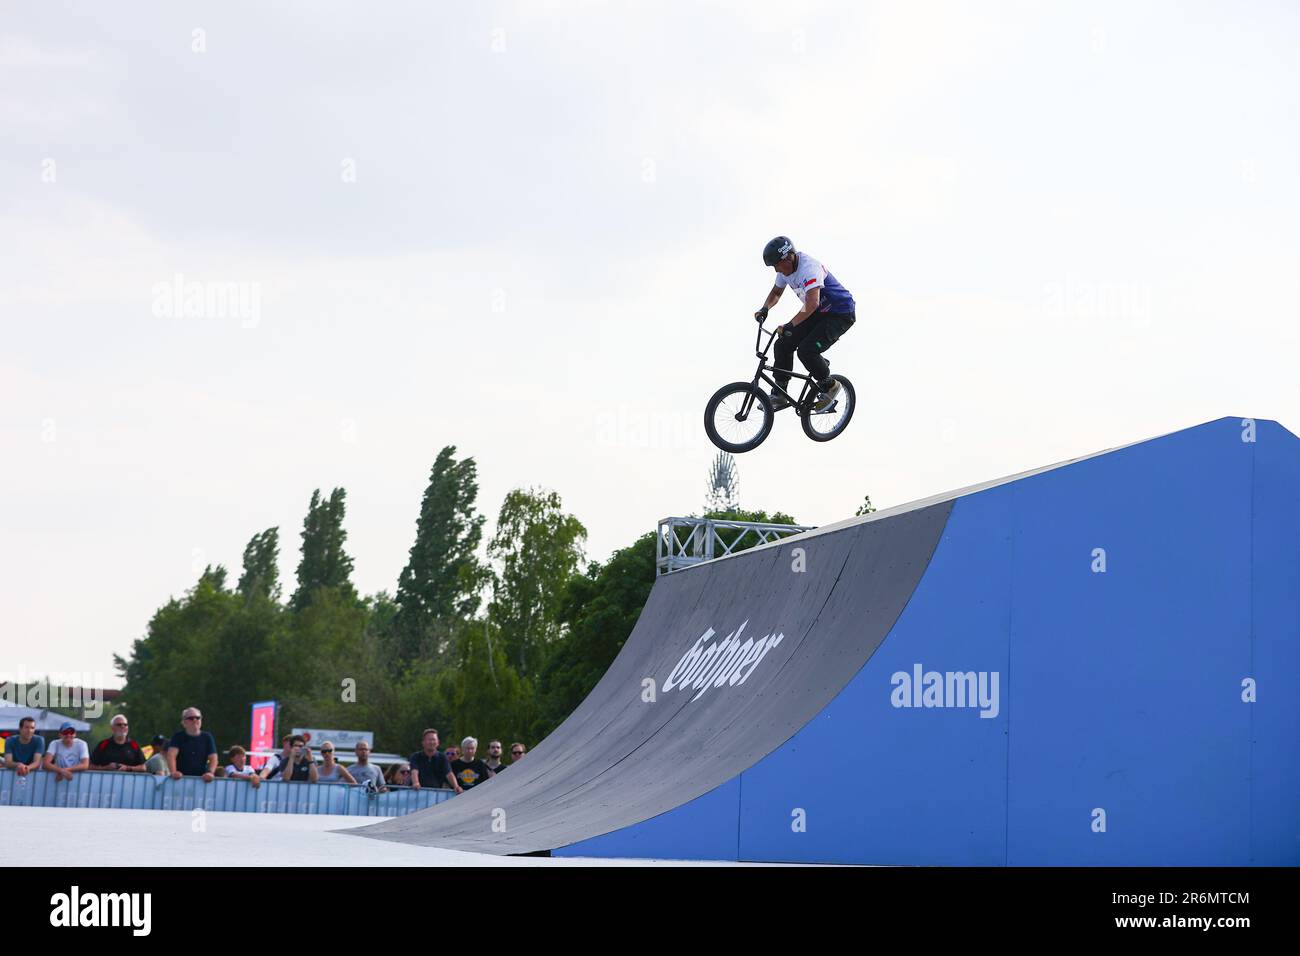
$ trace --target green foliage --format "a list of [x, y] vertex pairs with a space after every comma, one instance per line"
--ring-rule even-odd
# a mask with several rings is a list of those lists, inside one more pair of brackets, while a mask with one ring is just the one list
[[397, 667], [405, 666], [422, 657], [441, 656], [450, 648], [450, 621], [474, 616], [486, 574], [475, 554], [481, 540], [484, 517], [475, 513], [478, 489], [476, 464], [471, 457], [456, 461], [454, 445], [441, 449], [433, 465], [417, 523], [416, 539], [399, 579], [396, 599], [397, 611], [393, 624], [390, 656]]
[[869, 495], [866, 495], [863, 502], [855, 512], [855, 516], [863, 516], [873, 513], [877, 510], [872, 503]]
[[498, 630], [506, 659], [523, 675], [539, 664], [547, 648], [560, 636], [558, 613], [566, 582], [579, 569], [587, 529], [574, 517], [563, 513], [561, 497], [552, 491], [514, 489], [508, 493], [502, 505], [494, 535], [487, 547], [488, 556], [501, 568], [493, 577], [493, 598], [489, 606], [489, 617]]
[[236, 590], [248, 602], [260, 596], [279, 602], [280, 592], [278, 562], [279, 554], [278, 527], [272, 527], [252, 537], [246, 546], [243, 557], [243, 571]]
[[301, 535], [302, 543], [302, 555], [297, 571], [297, 588], [290, 600], [291, 610], [301, 611], [313, 601], [319, 589], [333, 589], [355, 600], [355, 592], [350, 580], [354, 562], [343, 548], [347, 536], [343, 526], [346, 508], [346, 491], [335, 487], [328, 500], [322, 500], [319, 488], [313, 492]]
[[125, 679], [121, 705], [130, 718], [132, 734], [139, 740], [158, 732], [169, 735], [179, 728], [183, 708], [199, 705], [204, 715], [204, 728], [226, 742], [245, 738], [248, 728], [248, 705], [269, 687], [267, 671], [284, 612], [265, 595], [248, 600], [225, 589], [225, 570], [219, 566], [205, 570], [196, 584], [181, 600], [172, 599], [157, 612], [149, 624], [146, 637], [135, 642], [129, 659], [115, 657], [116, 664]]
[[652, 532], [639, 538], [635, 543], [616, 552], [606, 564], [593, 563], [584, 574], [573, 574], [566, 586], [558, 614], [559, 620], [568, 627], [566, 638], [552, 649], [538, 679], [538, 714], [532, 726], [532, 737], [539, 740], [561, 723], [585, 697], [608, 668], [630, 634], [654, 583], [656, 534]]
[[[443, 740], [457, 743], [465, 736], [488, 734], [507, 740], [521, 739], [530, 726], [534, 715], [534, 696], [531, 683], [510, 666], [499, 633], [488, 621], [469, 621], [457, 631], [455, 657], [450, 666], [440, 672], [435, 683], [435, 696], [439, 711], [447, 716]], [[479, 741], [486, 750], [486, 738]]]
[[348, 728], [358, 715], [356, 707], [343, 701], [343, 680], [355, 679], [354, 672], [362, 657], [367, 613], [365, 606], [356, 600], [350, 591], [338, 588], [318, 588], [310, 605], [291, 616], [287, 626], [280, 631], [272, 664], [283, 726], [341, 726], [331, 720], [336, 717], [346, 718]]

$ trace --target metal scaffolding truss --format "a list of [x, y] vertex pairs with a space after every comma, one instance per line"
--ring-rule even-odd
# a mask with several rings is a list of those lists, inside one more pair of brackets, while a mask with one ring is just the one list
[[806, 531], [813, 530], [813, 526], [753, 522], [691, 517], [670, 517], [659, 520], [656, 548], [656, 574], [664, 574]]

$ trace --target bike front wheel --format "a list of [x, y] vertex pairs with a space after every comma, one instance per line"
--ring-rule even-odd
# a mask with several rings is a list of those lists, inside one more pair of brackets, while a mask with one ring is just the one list
[[704, 419], [705, 430], [713, 444], [726, 452], [741, 453], [757, 448], [770, 433], [774, 418], [774, 412], [769, 398], [763, 390], [749, 382], [737, 382], [721, 387], [707, 403]]
[[806, 435], [814, 441], [825, 442], [837, 437], [847, 426], [853, 415], [856, 404], [855, 391], [851, 382], [842, 375], [833, 375], [832, 378], [839, 382], [841, 389], [829, 406], [821, 411], [810, 411], [801, 416], [801, 423]]

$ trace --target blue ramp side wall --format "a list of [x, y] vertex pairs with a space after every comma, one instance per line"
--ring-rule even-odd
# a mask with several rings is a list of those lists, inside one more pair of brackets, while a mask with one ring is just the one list
[[940, 865], [999, 865], [1005, 862], [1007, 713], [1004, 703], [984, 718], [976, 708], [894, 706], [906, 688], [892, 682], [894, 674], [912, 675], [916, 664], [924, 671], [1006, 673], [1010, 550], [1010, 492], [1005, 488], [958, 501], [918, 588], [884, 643], [836, 699], [787, 743], [742, 774], [741, 860]]
[[[1242, 442], [1241, 419], [1225, 419], [960, 498], [917, 591], [882, 646], [830, 705], [786, 743], [722, 788], [633, 828], [566, 848], [564, 855], [632, 855], [676, 858], [960, 865], [1298, 865], [1300, 857], [1300, 440], [1272, 422], [1258, 422], [1255, 442]], [[924, 671], [998, 671], [1001, 709], [994, 719], [968, 709], [893, 707], [891, 677], [919, 663]], [[1243, 702], [1241, 681], [1257, 680], [1259, 701]], [[739, 847], [731, 847], [733, 800], [738, 800]], [[1105, 548], [1106, 572], [1093, 572], [1094, 549]], [[1095, 809], [1105, 810], [1105, 832], [1094, 830]]]
[[894, 708], [892, 675], [922, 663], [924, 670], [1006, 671], [1010, 555], [1010, 491], [1004, 487], [957, 503], [916, 592], [881, 647], [831, 704], [787, 742], [725, 786], [643, 823], [554, 851], [558, 856], [643, 856], [690, 859], [998, 865], [1005, 861], [1006, 710], [985, 719], [974, 709]]
[[1252, 864], [1300, 866], [1300, 691], [1300, 551], [1300, 439], [1273, 422], [1258, 422], [1255, 446], [1254, 514], [1252, 523], [1254, 568], [1252, 660], [1247, 670], [1236, 677], [1233, 693], [1242, 694], [1241, 681], [1251, 676], [1257, 684], [1257, 702], [1244, 705], [1252, 717], [1251, 773], [1252, 777], [1251, 832]]
[[[1015, 539], [1011, 635], [1008, 859], [1010, 865], [1216, 865], [1249, 863], [1249, 712], [1238, 696], [1239, 679], [1249, 668], [1251, 485], [1253, 445], [1244, 443], [1234, 422], [1222, 420], [1014, 483]], [[1105, 549], [1106, 572], [1093, 572], [1094, 549]], [[1105, 811], [1105, 832], [1093, 832], [1093, 810]]]
[[683, 805], [638, 824], [554, 850], [552, 855], [573, 857], [737, 860], [741, 775], [736, 777]]

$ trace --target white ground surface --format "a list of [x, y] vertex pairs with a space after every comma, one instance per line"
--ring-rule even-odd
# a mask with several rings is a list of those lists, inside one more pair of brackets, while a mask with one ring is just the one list
[[278, 861], [295, 866], [662, 866], [738, 865], [676, 861], [506, 857], [399, 844], [330, 832], [384, 819], [346, 816], [207, 812], [198, 820], [187, 811], [0, 807], [0, 866], [27, 861], [45, 866], [246, 866], [258, 862], [272, 864]]

